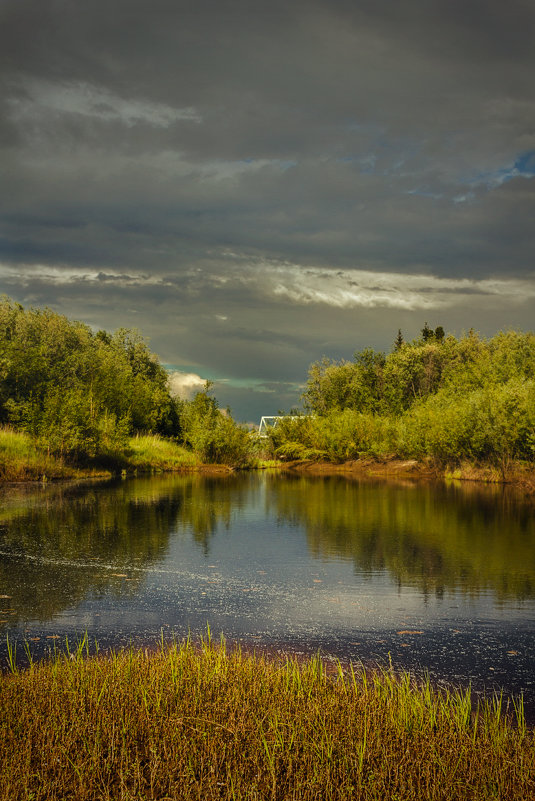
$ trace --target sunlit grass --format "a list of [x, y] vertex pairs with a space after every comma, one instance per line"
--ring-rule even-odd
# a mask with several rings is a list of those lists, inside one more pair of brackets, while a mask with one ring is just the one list
[[128, 465], [135, 468], [149, 468], [159, 470], [171, 470], [199, 466], [200, 460], [192, 452], [169, 440], [165, 440], [157, 435], [138, 435], [129, 439], [125, 455]]
[[39, 447], [28, 434], [15, 431], [8, 427], [0, 428], [0, 480], [9, 481], [34, 480], [41, 480], [45, 478], [69, 478], [77, 476], [77, 471], [60, 460], [48, 455], [45, 449]]
[[61, 459], [48, 454], [47, 449], [41, 446], [27, 433], [5, 427], [0, 429], [0, 481], [20, 481], [67, 478], [77, 478], [100, 475], [110, 470], [169, 471], [195, 467], [199, 465], [199, 459], [193, 453], [171, 441], [163, 439], [157, 435], [141, 435], [130, 438], [127, 448], [123, 451], [109, 452], [102, 459], [106, 466], [100, 470], [97, 465], [76, 467], [67, 463]]
[[186, 643], [153, 652], [128, 650], [101, 657], [84, 657], [83, 646], [68, 654], [18, 673], [13, 661], [13, 672], [0, 678], [0, 799], [300, 799], [411, 799], [482, 799], [526, 799], [535, 797], [535, 740], [533, 730], [526, 728], [520, 704], [511, 721], [504, 715], [498, 700], [473, 705], [469, 692], [437, 692], [427, 683], [416, 685], [407, 674], [396, 676], [391, 670], [370, 675], [351, 669], [330, 676], [320, 661], [266, 660], [205, 642], [198, 648]]

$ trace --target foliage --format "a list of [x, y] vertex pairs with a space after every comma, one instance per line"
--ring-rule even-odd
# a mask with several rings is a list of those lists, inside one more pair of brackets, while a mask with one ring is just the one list
[[126, 448], [129, 435], [141, 431], [180, 436], [180, 402], [172, 398], [169, 391], [167, 372], [149, 350], [145, 341], [137, 332], [120, 329], [111, 335], [101, 331], [94, 334], [88, 326], [70, 320], [48, 309], [30, 309], [26, 311], [19, 305], [4, 297], [0, 302], [0, 422], [29, 433], [51, 453], [59, 456], [93, 458]]
[[156, 434], [148, 434], [142, 435], [138, 434], [129, 439], [125, 452], [125, 461], [129, 467], [157, 470], [171, 470], [179, 468], [189, 468], [198, 466], [199, 462], [198, 458], [186, 448]]
[[399, 442], [399, 449], [410, 455], [420, 456], [431, 455], [442, 461], [458, 461], [464, 457], [479, 461], [484, 460], [500, 466], [504, 475], [513, 460], [533, 460], [535, 449], [535, 381], [513, 378], [506, 383], [483, 387], [456, 398], [446, 391], [442, 390], [422, 404], [416, 405], [402, 420], [402, 435]]
[[18, 432], [9, 427], [1, 427], [0, 432], [0, 481], [18, 481], [78, 477], [77, 471], [72, 467], [67, 465], [61, 460], [55, 458], [47, 453], [46, 449], [40, 448], [35, 442], [32, 437], [24, 432]]
[[389, 421], [381, 416], [346, 409], [341, 412], [333, 411], [323, 416], [303, 416], [283, 419], [270, 433], [271, 442], [277, 457], [285, 459], [313, 459], [324, 458], [333, 462], [339, 462], [350, 459], [355, 459], [364, 454], [380, 453], [383, 443], [390, 440]]
[[242, 467], [248, 465], [252, 458], [252, 440], [249, 431], [235, 422], [231, 416], [229, 410], [222, 412], [219, 408], [217, 400], [211, 395], [212, 384], [208, 380], [203, 391], [196, 394], [193, 400], [183, 402], [182, 418], [184, 442], [191, 447], [194, 453], [204, 462], [227, 464], [236, 467]]
[[[91, 461], [119, 467], [150, 466], [159, 469], [182, 467], [203, 461], [242, 466], [250, 462], [252, 442], [249, 432], [235, 423], [228, 412], [222, 413], [208, 386], [191, 401], [181, 401], [171, 395], [167, 373], [138, 331], [121, 328], [111, 334], [105, 331], [92, 332], [88, 326], [72, 321], [48, 309], [26, 309], [5, 297], [0, 300], [0, 424], [9, 425], [32, 436], [38, 447], [45, 448], [48, 455], [80, 461]], [[162, 436], [187, 446], [195, 452], [186, 457], [183, 449], [179, 454], [171, 441], [164, 447]], [[138, 438], [133, 448], [131, 438], [134, 434]]]
[[504, 478], [514, 460], [534, 461], [535, 453], [535, 339], [534, 333], [502, 332], [486, 341], [472, 330], [458, 339], [445, 335], [442, 326], [432, 329], [426, 323], [417, 340], [407, 344], [399, 330], [392, 352], [387, 355], [369, 349], [356, 353], [353, 361], [336, 362], [325, 358], [311, 365], [303, 399], [310, 414], [307, 423], [281, 425], [271, 434], [275, 453], [286, 456], [313, 449], [332, 461], [354, 458], [362, 453], [422, 458], [431, 457], [440, 462], [458, 462], [465, 458], [497, 466]]

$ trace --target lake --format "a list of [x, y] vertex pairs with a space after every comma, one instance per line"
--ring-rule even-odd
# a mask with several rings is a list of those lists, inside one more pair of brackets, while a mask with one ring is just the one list
[[506, 694], [524, 694], [529, 719], [535, 718], [535, 505], [510, 489], [466, 483], [385, 482], [339, 476], [317, 477], [252, 471], [228, 476], [185, 475], [115, 480], [96, 484], [4, 486], [0, 491], [0, 660], [6, 665], [6, 633], [17, 646], [17, 656], [24, 662], [24, 641], [35, 658], [80, 639], [85, 633], [102, 648], [156, 644], [159, 640], [204, 635], [209, 625], [213, 636], [271, 652], [322, 653], [326, 658], [385, 665], [390, 658], [395, 666], [430, 676], [437, 684], [471, 685], [476, 692], [503, 688]]

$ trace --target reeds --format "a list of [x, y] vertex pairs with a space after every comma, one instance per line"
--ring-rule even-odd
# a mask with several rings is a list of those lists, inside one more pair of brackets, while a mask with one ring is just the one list
[[13, 659], [11, 671], [0, 678], [0, 799], [237, 799], [426, 799], [535, 799], [535, 735], [525, 725], [520, 704], [509, 720], [496, 699], [474, 706], [469, 692], [435, 692], [428, 682], [418, 685], [406, 674], [397, 675], [391, 670], [371, 674], [351, 668], [329, 676], [321, 660], [268, 659], [213, 645], [208, 638], [197, 648], [188, 642], [154, 650], [128, 650], [95, 657], [84, 656], [85, 641], [73, 651], [18, 672]]

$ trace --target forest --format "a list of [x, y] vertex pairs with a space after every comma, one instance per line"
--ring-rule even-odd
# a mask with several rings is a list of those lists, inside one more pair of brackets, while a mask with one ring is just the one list
[[535, 455], [535, 334], [507, 330], [486, 340], [472, 329], [458, 338], [426, 323], [417, 338], [407, 342], [399, 330], [388, 353], [369, 348], [356, 352], [352, 360], [337, 361], [325, 357], [311, 365], [302, 398], [303, 408], [282, 418], [262, 442], [220, 408], [209, 384], [190, 401], [171, 395], [168, 374], [138, 331], [120, 328], [113, 333], [94, 330], [48, 309], [26, 309], [4, 296], [0, 301], [0, 424], [5, 439], [11, 431], [28, 438], [47, 456], [73, 464], [98, 464], [116, 468], [159, 464], [165, 469], [211, 463], [245, 467], [272, 460], [280, 462], [311, 460], [337, 463], [365, 458], [424, 460], [440, 467], [469, 463], [491, 466], [505, 479], [514, 464], [532, 465]]
[[535, 334], [512, 331], [501, 332], [487, 340], [472, 330], [458, 338], [445, 334], [441, 325], [432, 330], [426, 322], [416, 340], [405, 342], [400, 330], [389, 353], [366, 349], [355, 353], [353, 361], [335, 361], [325, 358], [311, 365], [303, 397], [306, 414], [288, 416], [270, 434], [275, 453], [285, 459], [322, 459], [335, 462], [370, 456], [428, 459], [439, 465], [456, 465], [464, 460], [494, 466], [504, 477], [514, 462], [533, 462], [535, 451]]
[[[70, 463], [107, 465], [112, 468], [132, 464], [133, 452], [140, 443], [180, 446], [203, 462], [218, 462], [238, 465], [248, 457], [249, 433], [234, 422], [230, 415], [222, 414], [208, 386], [191, 401], [182, 400], [170, 394], [168, 374], [138, 331], [120, 328], [112, 334], [101, 330], [93, 332], [89, 326], [73, 321], [49, 309], [26, 309], [4, 296], [0, 301], [0, 422], [5, 434], [12, 431], [25, 435], [49, 456], [60, 458]], [[171, 462], [176, 462], [177, 453], [173, 450]], [[188, 461], [184, 454], [178, 465]]]

